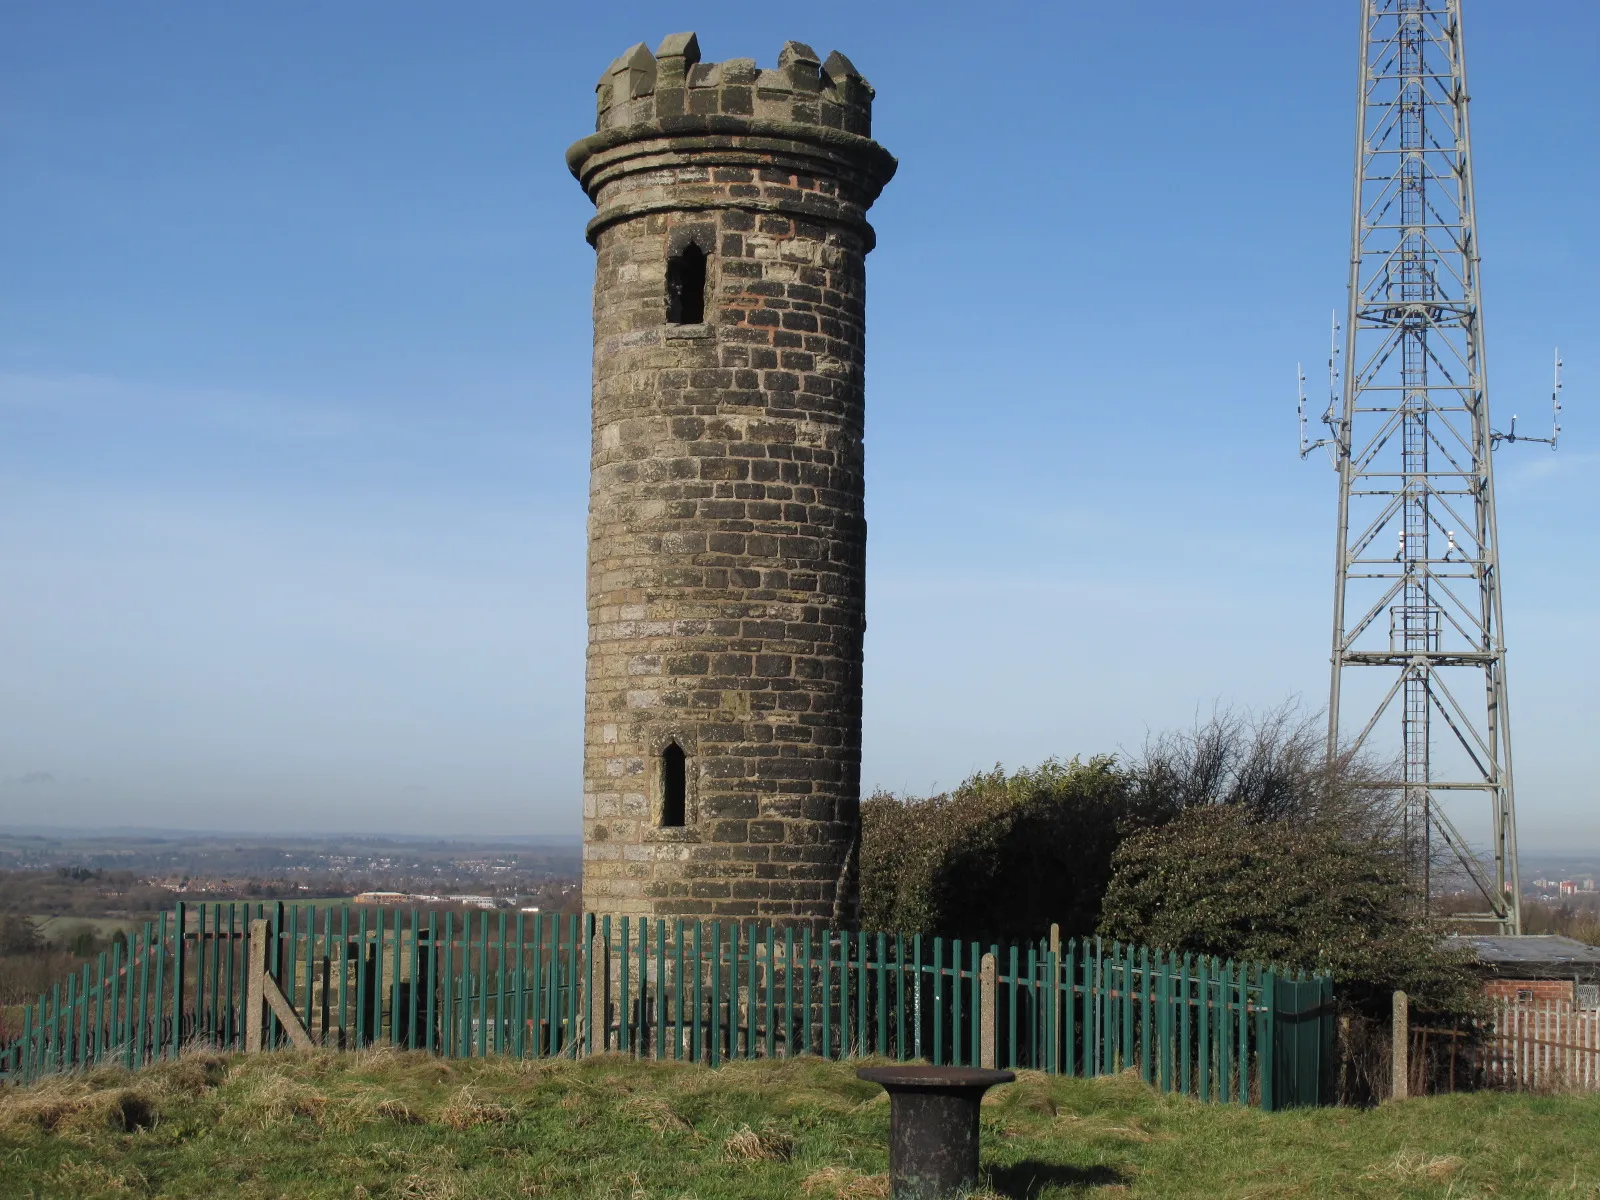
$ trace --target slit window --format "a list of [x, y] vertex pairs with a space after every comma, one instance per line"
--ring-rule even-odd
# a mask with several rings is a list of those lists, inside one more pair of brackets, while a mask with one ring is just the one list
[[686, 752], [674, 741], [665, 747], [661, 754], [662, 805], [660, 824], [664, 827], [682, 827], [685, 823], [686, 795]]
[[667, 320], [673, 324], [701, 324], [704, 320], [706, 273], [707, 262], [705, 253], [695, 244], [691, 243], [669, 260], [667, 272]]

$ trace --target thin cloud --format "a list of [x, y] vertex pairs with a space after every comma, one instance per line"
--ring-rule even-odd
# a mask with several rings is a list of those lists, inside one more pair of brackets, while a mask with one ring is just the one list
[[351, 409], [290, 402], [223, 389], [143, 382], [86, 374], [52, 376], [0, 373], [0, 407], [81, 416], [136, 418], [161, 417], [187, 424], [258, 436], [280, 437], [289, 440], [335, 440], [365, 433], [372, 423]]
[[[1575, 453], [1564, 450], [1552, 453], [1546, 447], [1543, 454], [1529, 448], [1537, 457], [1519, 462], [1502, 472], [1499, 482], [1502, 487], [1516, 489], [1533, 486], [1551, 480], [1589, 474], [1600, 461], [1600, 453]], [[1502, 457], [1497, 463], [1505, 462]]]

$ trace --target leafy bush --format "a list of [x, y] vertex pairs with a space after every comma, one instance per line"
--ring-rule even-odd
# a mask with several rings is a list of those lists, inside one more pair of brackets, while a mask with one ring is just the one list
[[1161, 828], [1145, 830], [1127, 839], [1117, 850], [1099, 927], [1104, 936], [1153, 944], [1175, 950], [1267, 961], [1333, 975], [1341, 1000], [1363, 1011], [1384, 1012], [1394, 989], [1404, 989], [1420, 1009], [1449, 1016], [1471, 1012], [1477, 983], [1462, 961], [1441, 947], [1437, 935], [1419, 915], [1399, 860], [1382, 840], [1358, 840], [1333, 823], [1262, 819], [1241, 805], [1210, 805], [1190, 809]]
[[1002, 768], [974, 775], [950, 793], [927, 798], [900, 798], [879, 792], [862, 805], [861, 893], [864, 927], [972, 938], [1023, 939], [1040, 937], [1052, 922], [1060, 923], [1064, 937], [1091, 933], [1096, 925], [1114, 850], [1129, 830], [1147, 826], [1169, 815], [1163, 802], [1147, 799], [1110, 755], [1083, 762], [1050, 760], [1038, 767], [1009, 774]]
[[1327, 762], [1323, 720], [1290, 704], [1255, 715], [1221, 708], [1188, 730], [1158, 735], [1124, 766], [1109, 756], [1045, 764], [1009, 774], [1000, 767], [973, 776], [949, 793], [919, 800], [875, 795], [862, 806], [861, 891], [865, 926], [972, 938], [1029, 939], [1058, 922], [1065, 937], [1092, 933], [1184, 951], [1269, 961], [1334, 975], [1341, 999], [1359, 1009], [1386, 1011], [1392, 989], [1405, 989], [1421, 1009], [1446, 1017], [1469, 1014], [1477, 988], [1465, 965], [1442, 949], [1410, 891], [1394, 830], [1390, 765], [1351, 754]]

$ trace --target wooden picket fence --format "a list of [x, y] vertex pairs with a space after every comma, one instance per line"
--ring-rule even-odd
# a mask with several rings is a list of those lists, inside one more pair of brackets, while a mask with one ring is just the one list
[[1504, 1087], [1541, 1090], [1559, 1088], [1600, 1089], [1600, 1010], [1577, 1009], [1569, 1001], [1528, 1001], [1502, 1000], [1495, 1004], [1491, 1031], [1484, 1046], [1483, 1062], [1487, 1082]]
[[869, 1055], [950, 1065], [990, 1065], [1089, 1076], [1132, 1070], [1153, 1087], [1210, 1101], [1280, 1108], [1325, 1102], [1332, 1070], [1333, 1011], [1330, 981], [1247, 963], [1174, 954], [1096, 939], [1003, 946], [917, 935], [782, 928], [753, 923], [369, 908], [229, 904], [178, 907], [67, 979], [25, 1009], [21, 1036], [0, 1050], [0, 1078], [23, 1080], [107, 1062], [132, 1067], [177, 1054], [188, 1045], [247, 1051], [290, 1045], [349, 1049], [383, 1043], [448, 1056], [575, 1056], [607, 1052], [716, 1065], [728, 1060], [809, 1054], [831, 1059]]

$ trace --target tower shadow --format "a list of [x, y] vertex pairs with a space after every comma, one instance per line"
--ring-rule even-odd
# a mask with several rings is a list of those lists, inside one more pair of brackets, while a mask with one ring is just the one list
[[1093, 1187], [1124, 1184], [1131, 1178], [1124, 1172], [1108, 1165], [1082, 1167], [1033, 1159], [1028, 1159], [1008, 1166], [992, 1168], [989, 1172], [989, 1185], [994, 1192], [1014, 1200], [1030, 1200], [1051, 1187]]

